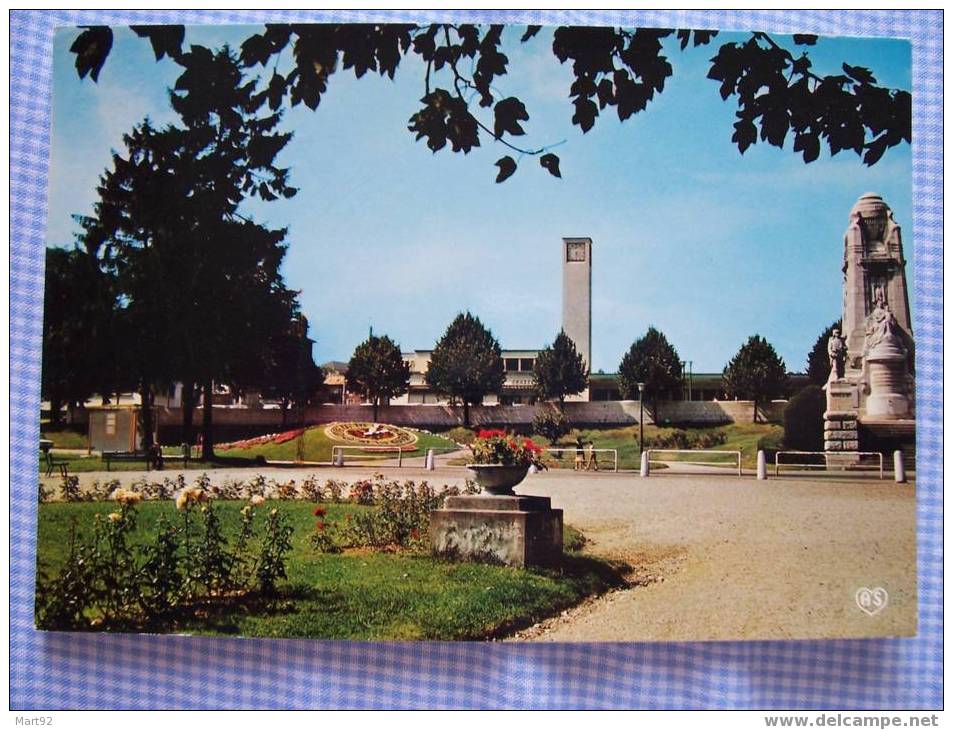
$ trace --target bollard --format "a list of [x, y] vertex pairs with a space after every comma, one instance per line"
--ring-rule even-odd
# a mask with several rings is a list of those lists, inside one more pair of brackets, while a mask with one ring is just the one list
[[534, 474], [538, 471], [535, 465], [530, 465], [528, 472], [530, 474]]
[[426, 471], [434, 471], [435, 467], [435, 455], [433, 449], [428, 449], [426, 458], [425, 467]]
[[335, 454], [333, 462], [334, 466], [339, 467], [343, 467], [344, 463], [344, 455], [342, 449], [335, 450]]
[[641, 455], [640, 470], [640, 477], [648, 477], [650, 473], [649, 460], [647, 451], [643, 451]]
[[767, 479], [767, 473], [765, 452], [762, 449], [757, 452], [757, 480], [763, 480]]
[[901, 450], [894, 450], [894, 477], [896, 483], [906, 483], [905, 467], [903, 459], [903, 454]]

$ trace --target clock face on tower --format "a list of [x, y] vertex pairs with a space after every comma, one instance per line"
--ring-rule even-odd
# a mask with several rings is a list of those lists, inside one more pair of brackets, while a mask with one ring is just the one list
[[567, 262], [584, 262], [586, 259], [586, 242], [567, 242]]

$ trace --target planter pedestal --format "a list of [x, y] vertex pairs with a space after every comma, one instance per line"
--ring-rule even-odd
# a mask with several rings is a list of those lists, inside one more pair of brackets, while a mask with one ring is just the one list
[[562, 556], [563, 511], [559, 509], [551, 509], [551, 498], [535, 496], [502, 496], [479, 495], [448, 497], [444, 507], [431, 513], [430, 534], [433, 552], [440, 556], [521, 567], [552, 564]]

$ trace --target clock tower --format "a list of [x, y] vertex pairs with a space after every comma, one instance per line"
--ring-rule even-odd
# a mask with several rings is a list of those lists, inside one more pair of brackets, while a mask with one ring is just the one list
[[[573, 341], [577, 350], [582, 356], [587, 367], [591, 368], [591, 294], [592, 242], [591, 238], [582, 237], [563, 238], [562, 253], [563, 279], [563, 307], [562, 328]], [[582, 393], [578, 398], [588, 400], [588, 390]]]

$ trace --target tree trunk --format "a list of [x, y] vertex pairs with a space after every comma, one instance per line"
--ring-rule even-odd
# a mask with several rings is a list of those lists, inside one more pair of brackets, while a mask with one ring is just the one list
[[50, 415], [51, 425], [60, 425], [61, 421], [62, 400], [58, 397], [51, 396], [50, 403]]
[[151, 388], [149, 384], [143, 381], [140, 387], [140, 391], [141, 405], [139, 415], [142, 438], [142, 449], [147, 450], [154, 446], [155, 440], [153, 430], [153, 418], [152, 397]]
[[376, 424], [378, 420], [379, 402], [379, 398], [377, 397], [372, 398], [373, 418], [373, 422]]
[[194, 390], [194, 381], [187, 381], [182, 383], [182, 400], [181, 404], [182, 410], [182, 442], [191, 446], [193, 443], [193, 419], [195, 403]]
[[559, 409], [560, 413], [564, 413], [565, 397], [566, 396], [560, 396], [558, 400]]
[[463, 399], [464, 417], [464, 426], [468, 428], [470, 424], [469, 413], [469, 402], [467, 399]]
[[753, 423], [759, 423], [758, 414], [758, 401], [755, 397], [753, 400]]
[[214, 448], [212, 436], [212, 381], [210, 378], [205, 381], [203, 389], [203, 412], [202, 435], [202, 459], [207, 461], [214, 459]]

